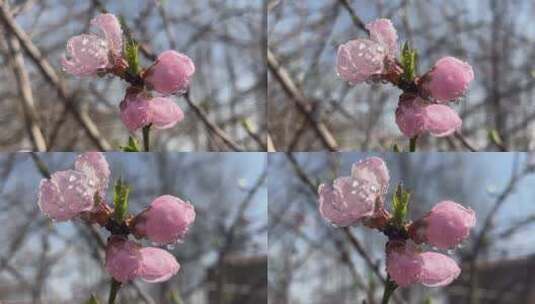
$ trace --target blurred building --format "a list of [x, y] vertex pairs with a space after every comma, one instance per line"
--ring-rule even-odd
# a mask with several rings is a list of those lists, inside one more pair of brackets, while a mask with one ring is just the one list
[[[531, 255], [522, 258], [508, 259], [490, 262], [486, 262], [478, 264], [478, 287], [479, 303], [492, 304], [535, 304], [535, 255]], [[461, 277], [457, 280], [448, 288], [448, 295], [449, 303], [469, 303], [469, 294], [470, 290], [468, 280], [468, 269], [463, 269]]]
[[209, 288], [208, 297], [208, 303], [213, 304], [255, 304], [267, 302], [267, 256], [251, 256], [247, 257], [235, 255], [229, 255], [223, 259], [223, 261], [212, 267], [208, 270], [208, 284]]

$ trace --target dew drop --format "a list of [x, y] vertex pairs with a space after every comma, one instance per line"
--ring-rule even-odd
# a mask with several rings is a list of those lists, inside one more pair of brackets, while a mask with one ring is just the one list
[[72, 175], [71, 175], [68, 180], [70, 182], [74, 182], [76, 180], [76, 176]]
[[362, 51], [361, 53], [360, 51], [357, 55], [358, 57], [362, 57], [363, 55]]
[[167, 250], [174, 250], [176, 246], [176, 244], [172, 243], [174, 244], [170, 244], [166, 245]]
[[363, 50], [365, 47], [364, 43], [360, 43], [358, 47], [359, 50]]

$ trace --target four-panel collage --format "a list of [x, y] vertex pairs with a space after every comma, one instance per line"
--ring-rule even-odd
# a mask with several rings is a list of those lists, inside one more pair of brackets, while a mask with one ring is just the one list
[[0, 185], [0, 304], [507, 304], [535, 304], [535, 55], [535, 1], [529, 0], [87, 0], [0, 0]]

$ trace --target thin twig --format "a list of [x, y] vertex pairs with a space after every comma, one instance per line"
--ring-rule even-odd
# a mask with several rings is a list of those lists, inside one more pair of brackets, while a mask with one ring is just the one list
[[301, 91], [297, 87], [287, 70], [283, 67], [280, 64], [274, 53], [269, 48], [267, 51], [267, 61], [269, 69], [271, 72], [282, 86], [287, 95], [294, 101], [298, 109], [310, 123], [313, 129], [327, 149], [331, 151], [338, 151], [338, 145], [334, 137], [328, 129], [326, 125], [314, 118], [310, 105]]
[[195, 104], [191, 99], [189, 91], [183, 95], [188, 104], [194, 111], [195, 113], [201, 120], [209, 130], [218, 138], [222, 140], [228, 147], [234, 151], [242, 151], [243, 149], [236, 143], [232, 140], [228, 134], [216, 125], [209, 120], [207, 115], [204, 110]]
[[56, 72], [37, 47], [36, 47], [28, 36], [12, 17], [6, 5], [2, 2], [0, 2], [0, 18], [5, 25], [5, 28], [15, 35], [21, 44], [22, 48], [26, 51], [32, 60], [37, 66], [46, 79], [52, 86], [56, 88], [58, 95], [63, 102], [65, 107], [71, 112], [76, 120], [83, 128], [89, 137], [98, 148], [102, 150], [107, 150], [111, 149], [111, 145], [103, 138], [95, 124], [87, 114], [80, 112], [72, 98], [67, 93], [67, 91]]

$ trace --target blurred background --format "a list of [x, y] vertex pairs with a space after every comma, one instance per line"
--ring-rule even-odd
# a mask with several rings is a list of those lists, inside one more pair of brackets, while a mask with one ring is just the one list
[[[391, 151], [394, 143], [407, 145], [409, 139], [403, 138], [394, 121], [394, 113], [401, 90], [390, 85], [364, 84], [350, 87], [336, 75], [335, 66], [337, 45], [356, 38], [367, 38], [367, 34], [354, 23], [367, 23], [378, 18], [390, 18], [397, 30], [400, 43], [407, 41], [419, 51], [419, 73], [425, 73], [441, 57], [449, 55], [463, 59], [474, 67], [475, 78], [465, 98], [453, 106], [463, 119], [462, 136], [476, 150], [508, 150], [523, 151], [535, 149], [535, 111], [534, 102], [535, 72], [534, 68], [535, 51], [533, 47], [535, 34], [535, 2], [531, 0], [472, 0], [429, 1], [403, 0], [331, 0], [327, 1], [301, 0], [296, 1], [270, 0], [268, 4], [268, 44], [271, 55], [269, 59], [268, 111], [269, 131], [276, 149], [283, 151], [306, 151], [327, 149], [329, 138], [342, 150], [372, 150]], [[430, 150], [467, 150], [458, 138], [435, 139], [429, 136], [421, 136], [417, 147]], [[503, 141], [500, 147], [488, 139], [488, 132], [496, 130]]]
[[[91, 149], [117, 150], [128, 142], [128, 131], [120, 121], [118, 105], [124, 97], [127, 84], [121, 80], [107, 75], [103, 78], [78, 78], [61, 71], [60, 60], [69, 37], [90, 31], [90, 20], [104, 9], [123, 18], [135, 39], [142, 44], [141, 60], [144, 67], [149, 67], [155, 55], [165, 50], [174, 49], [191, 57], [197, 68], [192, 80], [191, 93], [193, 105], [201, 114], [181, 97], [173, 97], [185, 113], [185, 120], [171, 129], [152, 131], [152, 150], [196, 150], [265, 150], [265, 106], [266, 86], [264, 57], [265, 43], [265, 19], [261, 0], [237, 0], [225, 1], [203, 0], [116, 0], [112, 1], [94, 0], [86, 1], [64, 0], [5, 0], [0, 15], [0, 62], [4, 67], [0, 72], [0, 151], [38, 150], [33, 147], [30, 134], [41, 133], [48, 150], [63, 151], [85, 151]], [[18, 35], [13, 35], [13, 26], [19, 29], [29, 44], [21, 43]], [[37, 58], [27, 51], [27, 44], [40, 54]], [[229, 146], [222, 137], [230, 139], [236, 147]], [[203, 119], [220, 130], [215, 133]], [[6, 20], [11, 21], [11, 26], [7, 26]]]
[[378, 303], [384, 289], [380, 277], [385, 278], [384, 249], [386, 238], [382, 234], [359, 225], [346, 230], [332, 227], [320, 217], [317, 207], [317, 186], [321, 183], [329, 183], [337, 176], [349, 176], [352, 163], [372, 155], [383, 157], [390, 171], [391, 180], [385, 204], [390, 210], [392, 193], [400, 182], [412, 193], [409, 205], [410, 218], [414, 220], [423, 215], [441, 200], [453, 200], [476, 211], [477, 223], [470, 236], [458, 249], [447, 252], [462, 266], [461, 276], [446, 288], [427, 288], [419, 285], [395, 291], [398, 297], [390, 303], [450, 303], [461, 304], [490, 303], [494, 304], [535, 303], [535, 276], [535, 206], [532, 201], [535, 196], [535, 157], [522, 153], [425, 153], [396, 154], [326, 153], [269, 154], [268, 208], [269, 220], [269, 304], [326, 303]]
[[[174, 254], [181, 265], [180, 272], [165, 283], [148, 284], [136, 279], [121, 289], [119, 303], [181, 303], [202, 304], [265, 303], [267, 298], [267, 215], [266, 156], [260, 153], [197, 153], [193, 154], [121, 153], [107, 153], [106, 157], [111, 166], [112, 182], [122, 177], [132, 188], [129, 198], [131, 214], [136, 214], [151, 203], [153, 199], [164, 194], [175, 195], [192, 203], [196, 209], [197, 217], [183, 243], [167, 249]], [[29, 153], [5, 154], [0, 154], [0, 216], [2, 227], [0, 238], [0, 302], [13, 304], [32, 303], [52, 304], [69, 303], [84, 303], [93, 292], [105, 303], [109, 292], [109, 276], [103, 268], [103, 251], [99, 245], [99, 239], [105, 240], [110, 234], [104, 229], [89, 226], [81, 221], [53, 223], [39, 211], [37, 204], [38, 185], [42, 175], [35, 165], [39, 163], [52, 172], [71, 168], [76, 155], [71, 153], [54, 153], [33, 155]], [[108, 189], [107, 200], [112, 201], [112, 192]], [[151, 244], [143, 241], [147, 247]]]

